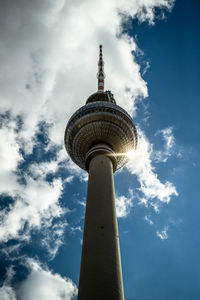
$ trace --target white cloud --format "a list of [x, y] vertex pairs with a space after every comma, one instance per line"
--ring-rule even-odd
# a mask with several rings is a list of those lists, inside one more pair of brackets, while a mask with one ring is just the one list
[[71, 227], [70, 230], [71, 228], [71, 233], [74, 234], [78, 231], [78, 232], [82, 232], [83, 231], [81, 227], [79, 226], [75, 226], [77, 227]]
[[69, 172], [70, 171], [74, 176], [78, 176], [81, 182], [82, 181], [84, 182], [88, 180], [88, 173], [79, 168], [69, 157], [67, 164], [67, 168]]
[[136, 174], [141, 185], [140, 190], [144, 195], [142, 198], [146, 198], [149, 200], [159, 200], [160, 202], [164, 202], [168, 203], [173, 195], [177, 196], [178, 194], [174, 185], [167, 181], [163, 183], [159, 180], [157, 175], [153, 167], [152, 162], [151, 156], [153, 151], [153, 146], [149, 142], [146, 137], [144, 133], [139, 128], [138, 133], [139, 139], [137, 148], [134, 156], [130, 160], [127, 166], [128, 171], [133, 174]]
[[160, 130], [155, 134], [157, 135], [161, 134], [164, 141], [164, 149], [161, 151], [154, 151], [153, 155], [153, 159], [157, 162], [166, 162], [170, 156], [174, 153], [175, 149], [175, 139], [173, 134], [173, 130], [172, 127], [169, 127], [162, 130]]
[[70, 175], [72, 176], [67, 177], [64, 181], [66, 183], [71, 183], [73, 181], [74, 177], [75, 176]]
[[14, 273], [11, 268], [8, 270], [6, 278], [3, 285], [0, 289], [0, 300], [14, 300], [18, 299], [23, 300], [34, 300], [38, 299], [45, 300], [72, 300], [77, 294], [77, 288], [75, 284], [69, 278], [63, 277], [56, 273], [51, 272], [47, 267], [43, 267], [38, 261], [25, 257], [23, 260], [23, 265], [29, 270], [29, 274], [27, 278], [23, 281], [17, 284], [14, 289], [11, 284], [11, 280], [13, 279]]
[[12, 287], [5, 285], [3, 285], [0, 289], [0, 299], [3, 300], [16, 300], [16, 296], [14, 290], [13, 291]]
[[[47, 239], [42, 241], [51, 256], [55, 255], [62, 241], [62, 234], [67, 222], [57, 223], [57, 229], [53, 228], [52, 222], [54, 218], [58, 218], [68, 211], [60, 206], [58, 201], [62, 193], [64, 184], [68, 184], [74, 179], [71, 174], [63, 180], [60, 178], [53, 178], [52, 182], [46, 181], [46, 175], [50, 173], [56, 174], [60, 166], [63, 166], [64, 157], [62, 149], [58, 151], [56, 157], [50, 161], [37, 163], [29, 163], [27, 170], [18, 170], [19, 164], [24, 161], [22, 155], [20, 154], [21, 142], [18, 140], [16, 123], [11, 119], [3, 119], [0, 131], [1, 144], [0, 145], [0, 163], [2, 167], [0, 175], [1, 183], [0, 192], [13, 198], [12, 202], [0, 212], [0, 242], [6, 242], [10, 239], [29, 240], [32, 229], [39, 229], [43, 228], [43, 232], [50, 227], [54, 229], [53, 234], [50, 234], [51, 238], [48, 243]], [[20, 181], [22, 176], [24, 181]]]
[[[155, 14], [155, 7], [163, 8], [167, 8], [170, 11], [172, 8], [174, 4], [175, 0], [139, 0], [138, 3], [137, 12], [137, 16], [141, 22], [148, 21], [149, 23], [153, 25], [154, 24]], [[134, 9], [133, 12], [131, 13], [134, 13]], [[126, 9], [128, 9], [127, 7]]]
[[144, 205], [147, 209], [148, 205], [148, 199], [147, 199], [143, 197], [142, 197], [140, 198], [139, 199], [138, 205], [139, 204], [140, 205]]
[[56, 173], [58, 170], [58, 162], [55, 160], [51, 160], [51, 161], [39, 163], [31, 164], [29, 168], [29, 170], [34, 178], [43, 177], [43, 178], [49, 173]]
[[89, 0], [85, 1], [68, 1], [60, 0], [55, 2], [48, 0], [43, 2], [37, 1], [27, 1], [25, 5], [23, 0], [19, 0], [17, 5], [12, 1], [7, 6], [5, 1], [1, 2], [1, 29], [2, 33], [1, 48], [1, 65], [0, 100], [0, 107], [2, 111], [11, 110], [13, 114], [22, 116], [23, 122], [23, 129], [20, 134], [21, 138], [25, 140], [23, 148], [27, 151], [31, 151], [34, 142], [33, 137], [37, 129], [37, 125], [40, 120], [51, 122], [50, 139], [59, 144], [63, 142], [63, 132], [68, 118], [75, 109], [84, 103], [90, 92], [96, 91], [96, 77], [97, 45], [103, 43], [107, 78], [106, 86], [114, 91], [119, 104], [130, 111], [134, 109], [134, 101], [138, 96], [147, 97], [147, 89], [145, 81], [141, 78], [139, 65], [134, 60], [131, 51], [136, 49], [135, 41], [126, 35], [119, 36], [121, 17], [118, 12], [122, 11], [127, 15], [133, 17], [137, 16], [141, 21], [148, 20], [152, 23], [155, 15], [154, 7], [170, 9], [174, 1], [166, 0], [148, 0], [132, 1], [126, 0], [110, 1], [102, 0], [101, 3]]
[[149, 216], [145, 216], [144, 219], [148, 224], [153, 225], [154, 223], [150, 217]]
[[16, 176], [14, 173], [17, 169], [18, 164], [23, 160], [23, 159], [19, 151], [20, 147], [17, 141], [16, 124], [14, 121], [8, 122], [7, 120], [0, 120], [1, 121], [2, 121], [2, 125], [0, 127], [0, 164], [1, 168], [0, 173], [0, 179], [1, 183], [0, 188], [0, 193], [4, 193], [6, 192], [13, 196], [15, 195], [16, 181]]
[[16, 297], [15, 292], [11, 286], [10, 285], [12, 279], [14, 274], [13, 268], [11, 266], [8, 270], [7, 268], [6, 277], [2, 286], [1, 288], [0, 286], [0, 299], [3, 300], [16, 300]]
[[20, 300], [34, 300], [38, 299], [45, 300], [72, 300], [77, 293], [77, 288], [75, 284], [68, 278], [62, 277], [58, 274], [52, 272], [46, 268], [45, 269], [36, 261], [29, 259], [28, 262], [30, 270], [30, 274], [26, 280], [21, 284], [17, 292], [17, 294]]
[[162, 130], [161, 131], [162, 135], [163, 133], [163, 139], [165, 140], [166, 146], [166, 150], [167, 152], [172, 151], [170, 150], [174, 147], [175, 143], [174, 137], [172, 132], [172, 128], [171, 127], [167, 127], [169, 128], [166, 128]]
[[157, 215], [160, 211], [159, 207], [160, 207], [158, 202], [150, 202], [150, 206], [152, 206], [156, 214], [157, 212]]
[[157, 231], [156, 233], [158, 237], [162, 240], [168, 239], [168, 232], [167, 234], [168, 230], [168, 226], [164, 226], [166, 227], [161, 231]]
[[20, 250], [21, 246], [21, 245], [19, 242], [18, 244], [11, 246], [4, 247], [1, 251], [1, 252], [6, 258], [10, 258], [10, 256], [13, 256], [14, 258], [15, 260], [15, 258], [18, 254]]
[[0, 163], [2, 172], [7, 172], [15, 170], [17, 166], [18, 162], [22, 160], [22, 157], [19, 152], [19, 146], [16, 142], [16, 138], [17, 136], [15, 132], [15, 123], [13, 122], [8, 123], [10, 124], [5, 124], [9, 127], [4, 127], [0, 129], [0, 138], [1, 142], [0, 147]]
[[130, 212], [130, 211], [133, 206], [133, 202], [134, 196], [133, 197], [133, 192], [130, 188], [129, 192], [129, 196], [127, 197], [123, 195], [121, 196], [117, 196], [116, 199], [116, 209], [117, 217], [120, 218], [127, 217], [127, 216]]
[[68, 224], [67, 221], [65, 221], [61, 220], [63, 221], [58, 221], [54, 224], [52, 225], [50, 221], [47, 227], [46, 225], [45, 227], [42, 231], [42, 235], [43, 237], [41, 240], [41, 244], [47, 251], [49, 260], [53, 260], [57, 254], [58, 251], [60, 247], [64, 242], [64, 235], [65, 229]]
[[0, 230], [0, 240], [5, 242], [12, 238], [25, 239], [29, 238], [30, 230], [34, 227], [39, 228], [44, 225], [45, 221], [49, 222], [53, 217], [59, 217], [63, 213], [62, 210], [58, 204], [58, 200], [61, 194], [62, 188], [62, 183], [60, 179], [54, 179], [52, 183], [49, 183], [45, 181], [37, 180], [33, 180], [31, 177], [27, 178], [27, 183], [22, 191], [22, 187], [20, 187], [19, 193], [16, 197], [14, 204], [10, 205], [8, 209], [4, 209], [0, 214], [1, 221]]
[[[14, 200], [6, 207], [0, 211], [0, 242], [6, 242], [10, 239], [29, 240], [32, 229], [39, 229], [43, 228], [42, 232], [47, 232], [49, 227], [54, 231], [52, 233], [48, 232], [48, 235], [43, 239], [42, 243], [47, 249], [51, 258], [55, 256], [59, 247], [63, 243], [62, 236], [67, 222], [57, 222], [57, 229], [52, 224], [54, 218], [59, 218], [68, 211], [59, 205], [59, 199], [62, 194], [63, 186], [72, 182], [74, 177], [70, 175], [63, 180], [60, 178], [53, 178], [52, 182], [46, 181], [46, 176], [50, 173], [55, 174], [63, 165], [67, 159], [64, 156], [64, 149], [59, 150], [54, 158], [49, 161], [37, 163], [29, 163], [27, 169], [18, 171], [18, 167], [24, 160], [20, 151], [22, 145], [17, 135], [18, 129], [15, 120], [10, 117], [2, 119], [0, 131], [1, 144], [0, 145], [0, 159], [1, 171], [0, 176], [1, 182], [0, 191], [2, 194], [11, 196]], [[51, 235], [51, 240], [46, 238]], [[24, 178], [22, 183], [21, 177]]]

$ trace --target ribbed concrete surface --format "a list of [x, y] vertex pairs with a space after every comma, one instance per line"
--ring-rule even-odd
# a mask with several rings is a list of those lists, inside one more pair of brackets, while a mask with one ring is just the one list
[[81, 269], [80, 274], [78, 300], [124, 300], [121, 266], [118, 231], [115, 204], [115, 197], [113, 177], [113, 168], [111, 160], [107, 157], [103, 155], [98, 155], [91, 160], [89, 168], [89, 175], [87, 199], [84, 233], [82, 251]]

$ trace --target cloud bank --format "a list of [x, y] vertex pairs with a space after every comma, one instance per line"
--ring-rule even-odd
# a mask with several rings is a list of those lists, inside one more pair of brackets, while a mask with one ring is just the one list
[[59, 274], [53, 273], [47, 268], [42, 267], [39, 262], [32, 259], [26, 259], [24, 262], [29, 270], [29, 275], [24, 281], [20, 283], [16, 289], [14, 289], [10, 286], [10, 282], [15, 274], [9, 271], [6, 279], [3, 286], [0, 289], [0, 294], [1, 300], [13, 300], [17, 299], [24, 300], [34, 300], [38, 299], [47, 300], [68, 300], [73, 299], [77, 294], [77, 288], [75, 284], [68, 278], [59, 276]]
[[23, 300], [29, 299], [30, 300], [40, 299], [47, 300], [60, 300], [64, 299], [69, 300], [73, 298], [77, 293], [77, 289], [73, 282], [69, 278], [62, 277], [58, 274], [54, 274], [50, 271], [41, 267], [37, 262], [32, 260], [28, 260], [29, 267], [31, 270], [31, 272], [27, 279], [22, 283], [17, 293], [20, 299]]
[[[152, 156], [153, 152], [153, 145], [149, 142], [144, 133], [144, 132], [138, 129], [139, 142], [134, 156], [130, 160], [129, 164], [127, 164], [127, 168], [130, 173], [137, 175], [139, 181], [141, 186], [140, 190], [143, 196], [140, 202], [146, 205], [149, 203], [144, 199], [149, 200], [154, 207], [155, 211], [159, 207], [155, 204], [159, 201], [164, 203], [168, 203], [173, 195], [177, 196], [178, 194], [174, 185], [167, 181], [163, 184], [158, 178], [158, 176], [153, 166], [153, 160]], [[172, 145], [170, 141], [172, 141], [172, 137], [168, 136], [168, 142], [166, 147], [165, 145], [166, 151], [165, 155], [169, 156], [169, 149], [171, 149]], [[166, 132], [166, 130], [163, 131]]]

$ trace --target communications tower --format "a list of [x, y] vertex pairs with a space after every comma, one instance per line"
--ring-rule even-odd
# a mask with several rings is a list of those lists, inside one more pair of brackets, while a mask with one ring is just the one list
[[93, 94], [87, 99], [86, 104], [76, 111], [70, 119], [67, 125], [65, 133], [65, 146], [68, 153], [72, 160], [81, 168], [85, 170], [89, 173], [85, 220], [82, 249], [82, 253], [79, 285], [78, 300], [123, 300], [124, 298], [118, 230], [115, 202], [115, 196], [113, 175], [115, 171], [124, 166], [128, 159], [127, 153], [131, 150], [136, 148], [137, 142], [137, 133], [132, 118], [124, 109], [117, 105], [113, 95], [110, 91], [104, 91], [104, 65], [102, 51], [102, 45], [99, 45], [100, 51], [98, 65], [98, 91]]

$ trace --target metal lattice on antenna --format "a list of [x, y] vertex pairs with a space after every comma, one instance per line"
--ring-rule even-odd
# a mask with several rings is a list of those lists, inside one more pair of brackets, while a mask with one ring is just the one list
[[102, 45], [100, 45], [99, 48], [99, 54], [98, 69], [97, 77], [98, 79], [98, 91], [104, 91], [104, 80], [105, 76], [104, 71], [104, 64], [102, 50]]

